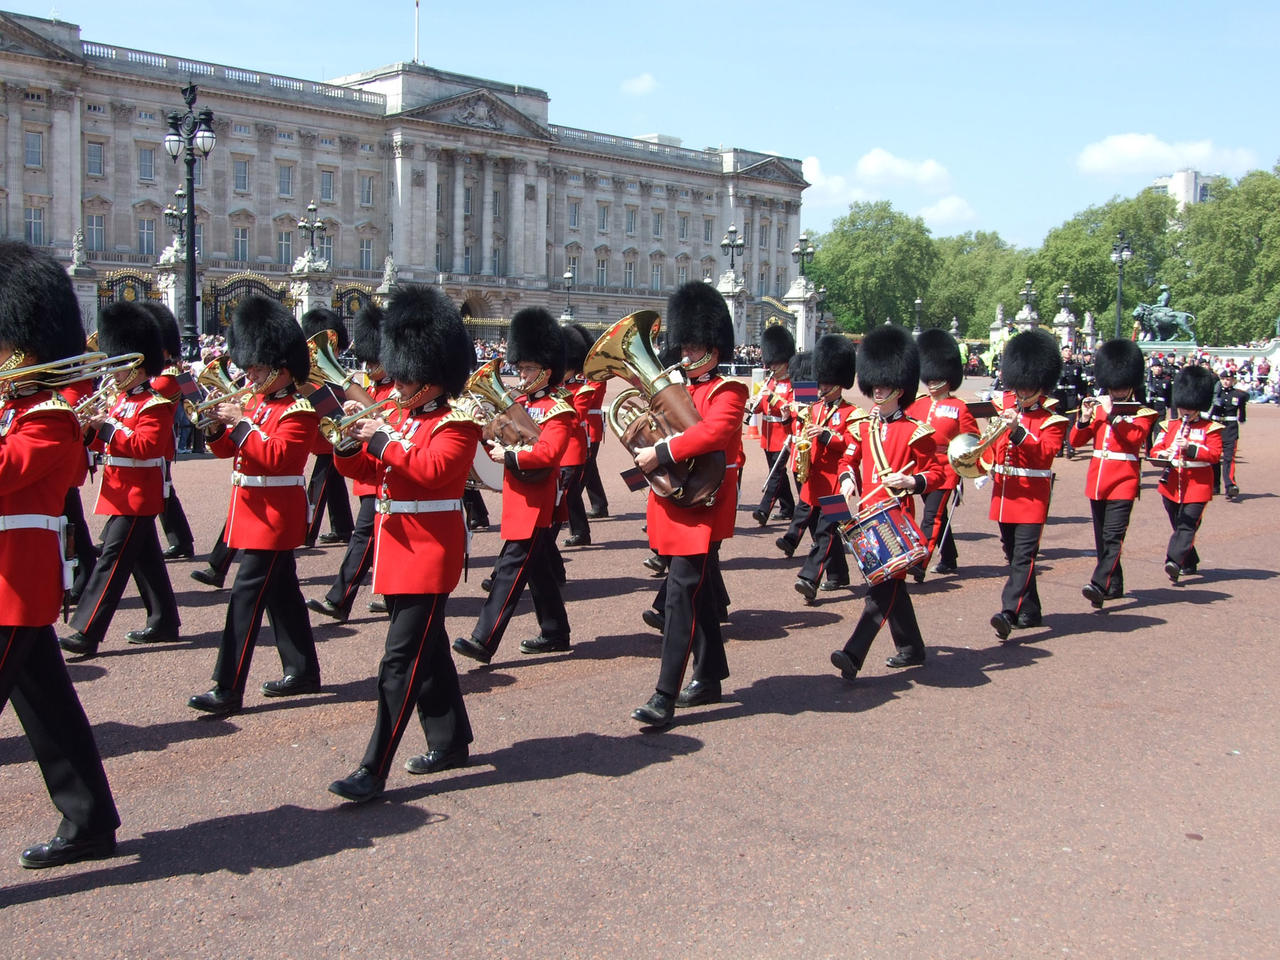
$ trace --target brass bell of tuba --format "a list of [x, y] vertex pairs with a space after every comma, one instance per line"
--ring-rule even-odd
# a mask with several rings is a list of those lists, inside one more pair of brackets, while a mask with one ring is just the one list
[[[495, 444], [507, 451], [518, 451], [531, 449], [541, 435], [541, 429], [532, 419], [526, 409], [511, 396], [498, 374], [501, 358], [495, 357], [481, 365], [465, 383], [460, 400], [454, 405], [482, 427], [482, 440], [489, 445]], [[528, 470], [519, 470], [516, 475], [525, 482], [539, 482], [549, 476], [551, 467]]]
[[959, 476], [972, 479], [989, 474], [993, 463], [984, 456], [994, 443], [1014, 426], [1015, 421], [999, 419], [988, 426], [981, 436], [970, 433], [959, 434], [949, 442], [947, 450], [948, 461]]

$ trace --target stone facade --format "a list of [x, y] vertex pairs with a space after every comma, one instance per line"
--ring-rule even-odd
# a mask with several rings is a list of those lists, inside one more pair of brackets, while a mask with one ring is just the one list
[[386, 257], [392, 257], [400, 279], [439, 283], [473, 317], [502, 321], [523, 305], [544, 305], [559, 315], [565, 302], [564, 272], [574, 270], [573, 313], [585, 323], [607, 323], [640, 308], [655, 308], [681, 281], [721, 275], [720, 239], [733, 223], [748, 242], [737, 265], [749, 298], [783, 295], [796, 276], [790, 252], [800, 232], [801, 162], [749, 150], [687, 150], [665, 137], [635, 139], [550, 124], [546, 92], [402, 63], [321, 83], [82, 41], [75, 25], [0, 12], [0, 76], [4, 94], [0, 131], [0, 234], [39, 241], [70, 263], [75, 232], [84, 231], [87, 264], [101, 273], [127, 266], [150, 270], [172, 238], [162, 213], [186, 175], [162, 147], [170, 111], [184, 112], [179, 89], [191, 80], [200, 87], [196, 109], [212, 109], [218, 145], [200, 165], [195, 197], [202, 283], [251, 270], [282, 283], [307, 243], [296, 222], [313, 199], [326, 226], [320, 257], [330, 259], [335, 282], [378, 284]]

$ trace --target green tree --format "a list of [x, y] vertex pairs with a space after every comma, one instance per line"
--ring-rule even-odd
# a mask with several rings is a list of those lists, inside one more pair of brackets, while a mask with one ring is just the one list
[[1029, 253], [1015, 248], [1003, 241], [996, 232], [979, 232], [935, 239], [934, 246], [939, 258], [925, 298], [926, 326], [949, 328], [952, 317], [957, 319], [961, 337], [986, 339], [998, 304], [1005, 298], [1001, 295], [1015, 282], [1020, 286], [1025, 275]]

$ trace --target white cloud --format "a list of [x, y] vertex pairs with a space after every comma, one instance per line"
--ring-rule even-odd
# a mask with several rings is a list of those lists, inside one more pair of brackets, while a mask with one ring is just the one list
[[857, 161], [856, 172], [859, 179], [872, 184], [907, 184], [938, 193], [945, 192], [950, 186], [950, 175], [944, 166], [932, 159], [917, 161], [899, 157], [880, 147], [875, 147]]
[[955, 194], [951, 194], [920, 210], [919, 215], [931, 229], [956, 227], [972, 223], [976, 220], [976, 213], [967, 200]]
[[653, 75], [647, 72], [625, 80], [621, 85], [621, 91], [626, 94], [634, 96], [642, 96], [652, 93], [657, 87], [657, 82]]
[[1210, 140], [1167, 143], [1152, 134], [1127, 133], [1109, 136], [1100, 141], [1086, 145], [1077, 158], [1077, 168], [1081, 173], [1095, 175], [1138, 174], [1156, 176], [1192, 167], [1206, 173], [1241, 174], [1257, 166], [1257, 156], [1249, 149], [1218, 147]]
[[836, 209], [835, 216], [847, 212], [847, 208], [851, 203], [877, 199], [872, 193], [853, 183], [851, 179], [839, 174], [828, 174], [823, 171], [819, 159], [815, 156], [809, 156], [802, 161], [803, 176], [811, 185], [803, 194], [805, 206]]

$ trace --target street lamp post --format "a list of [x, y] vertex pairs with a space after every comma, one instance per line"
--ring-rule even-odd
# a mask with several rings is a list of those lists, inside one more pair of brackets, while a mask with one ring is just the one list
[[722, 253], [728, 256], [730, 260], [730, 272], [733, 273], [735, 269], [735, 255], [742, 257], [746, 242], [738, 236], [738, 229], [735, 224], [731, 224], [723, 238], [721, 244]]
[[791, 253], [792, 259], [799, 267], [799, 273], [802, 278], [806, 276], [805, 265], [813, 261], [815, 254], [815, 249], [811, 244], [807, 233], [802, 233], [798, 239]]
[[921, 322], [922, 299], [917, 297], [914, 302], [914, 323], [913, 336], [918, 338], [922, 331]]
[[818, 331], [820, 336], [826, 334], [825, 311], [827, 306], [826, 299], [828, 291], [825, 285], [819, 288], [817, 292], [817, 305], [819, 312]]
[[566, 296], [566, 303], [565, 312], [568, 317], [572, 319], [571, 293], [574, 281], [574, 274], [572, 270], [566, 270], [562, 278], [565, 284]]
[[318, 216], [318, 209], [314, 199], [306, 209], [306, 215], [298, 219], [298, 227], [300, 231], [308, 236], [309, 244], [309, 250], [314, 254], [316, 234], [325, 235], [326, 227], [323, 221]]
[[185, 116], [173, 111], [168, 116], [169, 132], [164, 139], [164, 147], [175, 163], [180, 156], [185, 156], [186, 174], [185, 230], [180, 234], [185, 250], [185, 313], [183, 319], [183, 335], [186, 342], [187, 359], [192, 360], [198, 358], [199, 346], [196, 312], [197, 295], [196, 287], [195, 236], [195, 166], [198, 154], [201, 158], [207, 157], [216, 145], [216, 135], [212, 127], [213, 111], [204, 108], [198, 115], [193, 111], [198, 91], [194, 83], [184, 86], [181, 92], [187, 107]]
[[1122, 316], [1122, 304], [1124, 265], [1132, 258], [1133, 254], [1132, 248], [1126, 239], [1124, 232], [1120, 230], [1114, 243], [1110, 258], [1117, 268], [1117, 288], [1115, 334], [1116, 339], [1121, 338]]

